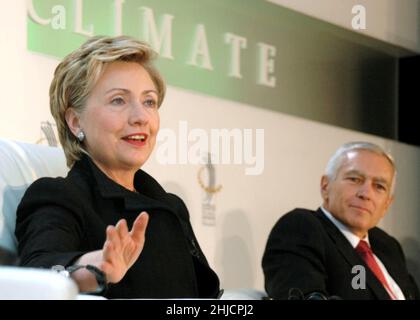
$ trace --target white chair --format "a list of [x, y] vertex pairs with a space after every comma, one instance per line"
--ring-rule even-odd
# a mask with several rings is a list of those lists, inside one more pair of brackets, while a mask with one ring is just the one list
[[53, 271], [40, 269], [30, 268], [8, 267], [0, 266], [0, 300], [23, 300], [72, 300], [78, 298], [78, 289], [75, 282]]
[[3, 139], [0, 139], [0, 246], [9, 250], [15, 253], [17, 252], [17, 242], [14, 235], [16, 215], [16, 209], [25, 191], [30, 184], [38, 178], [47, 176], [54, 177], [67, 175], [67, 169], [63, 150], [60, 148], [56, 148], [40, 145], [30, 144]]
[[221, 297], [221, 300], [262, 300], [268, 296], [266, 292], [260, 290], [249, 288], [242, 288], [238, 289], [226, 289]]
[[[13, 253], [17, 254], [17, 242], [14, 234], [16, 218], [16, 209], [27, 187], [38, 178], [48, 176], [53, 177], [66, 175], [67, 169], [63, 149], [12, 141], [5, 139], [0, 139], [0, 247], [8, 250]], [[73, 281], [49, 270], [34, 269], [30, 268], [0, 266], [0, 299], [77, 299], [78, 288]]]

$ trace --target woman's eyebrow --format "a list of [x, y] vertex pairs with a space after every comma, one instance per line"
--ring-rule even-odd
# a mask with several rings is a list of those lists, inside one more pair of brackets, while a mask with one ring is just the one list
[[147, 90], [143, 91], [143, 94], [154, 93], [157, 95], [158, 95], [158, 92], [156, 90], [150, 89], [152, 90]]
[[130, 91], [130, 90], [123, 88], [112, 88], [106, 91], [106, 93], [108, 93], [114, 91], [122, 91], [126, 93], [129, 93]]

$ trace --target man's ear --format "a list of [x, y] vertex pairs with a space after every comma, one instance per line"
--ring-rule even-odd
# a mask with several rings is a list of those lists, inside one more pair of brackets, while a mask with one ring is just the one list
[[78, 136], [77, 135], [81, 129], [80, 124], [80, 120], [79, 116], [74, 109], [74, 108], [71, 107], [67, 109], [65, 113], [65, 119], [68, 126], [74, 136]]
[[321, 177], [320, 186], [321, 195], [324, 201], [326, 201], [328, 197], [328, 191], [329, 183], [330, 181], [328, 176], [324, 175]]
[[390, 195], [387, 201], [386, 207], [382, 216], [382, 217], [385, 216], [385, 215], [388, 211], [389, 207], [390, 207], [394, 200], [394, 196], [392, 195]]

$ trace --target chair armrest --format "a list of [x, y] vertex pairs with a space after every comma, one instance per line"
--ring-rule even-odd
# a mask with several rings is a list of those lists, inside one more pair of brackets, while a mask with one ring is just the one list
[[46, 269], [41, 269], [17, 267], [6, 267], [0, 266], [0, 300], [12, 300], [16, 299], [31, 300], [60, 300], [75, 299], [77, 298], [78, 290], [77, 286], [73, 280], [65, 277], [53, 271]]
[[267, 297], [267, 294], [263, 291], [258, 290], [250, 288], [241, 288], [239, 289], [233, 289], [225, 290], [221, 298], [219, 299], [224, 300], [261, 300], [266, 297]]

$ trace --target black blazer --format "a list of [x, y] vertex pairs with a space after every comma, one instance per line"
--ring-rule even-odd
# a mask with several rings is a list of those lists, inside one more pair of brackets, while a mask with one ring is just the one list
[[[262, 262], [265, 279], [265, 288], [270, 297], [278, 299], [288, 299], [290, 288], [299, 288], [305, 296], [314, 292], [320, 292], [328, 296], [336, 295], [344, 299], [389, 299], [387, 292], [337, 227], [330, 221], [319, 208], [316, 212], [304, 209], [296, 209], [281, 217], [272, 230], [269, 236]], [[369, 231], [369, 240], [373, 251], [384, 265], [391, 276], [399, 286], [407, 299], [420, 299], [418, 288], [407, 270], [405, 259], [402, 249], [398, 241], [379, 228], [375, 227]], [[352, 273], [352, 268], [356, 265], [364, 265], [366, 272], [366, 289], [353, 289], [352, 280], [358, 273]]]
[[105, 230], [108, 225], [115, 225], [119, 219], [126, 218], [129, 229], [140, 212], [145, 211], [149, 212], [149, 221], [146, 231], [145, 245], [139, 258], [119, 283], [111, 285], [105, 295], [109, 298], [176, 298], [180, 297], [197, 298], [211, 298], [219, 295], [219, 280], [214, 271], [210, 268], [193, 232], [189, 219], [189, 213], [183, 201], [175, 195], [167, 193], [154, 179], [142, 170], [137, 171], [134, 182], [137, 193], [129, 191], [107, 177], [91, 160], [88, 156], [84, 155], [73, 167], [65, 178], [42, 178], [34, 182], [27, 190], [17, 210], [16, 234], [21, 264], [25, 266], [49, 268], [54, 265], [69, 266], [83, 254], [95, 250], [102, 249], [106, 237]]

